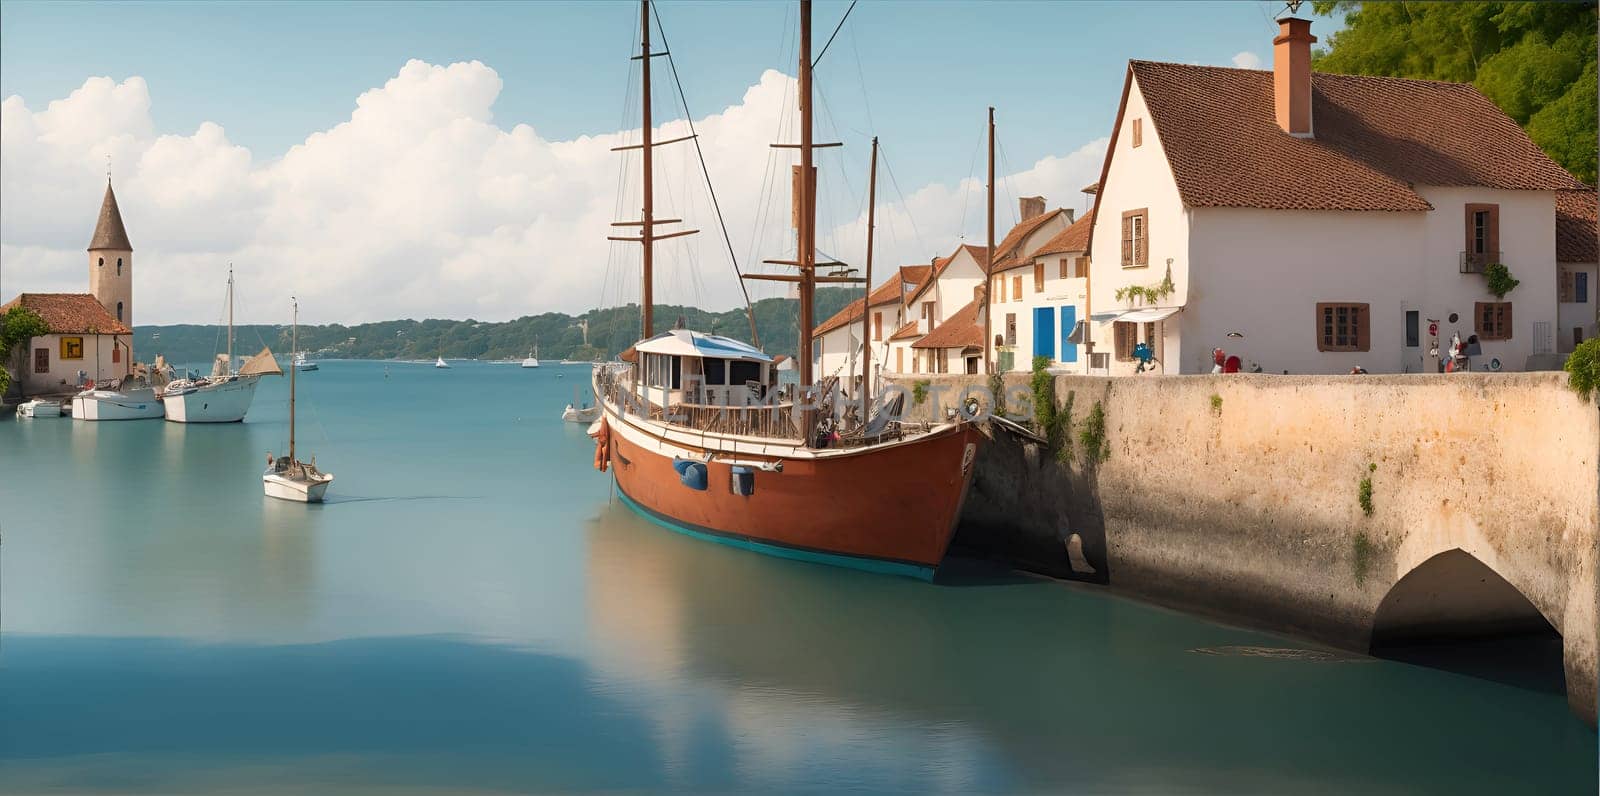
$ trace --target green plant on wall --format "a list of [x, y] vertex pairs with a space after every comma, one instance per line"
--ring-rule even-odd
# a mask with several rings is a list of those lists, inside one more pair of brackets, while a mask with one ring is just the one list
[[988, 388], [994, 401], [993, 412], [997, 417], [1006, 417], [1006, 411], [1005, 386], [1003, 377], [999, 372], [990, 375], [988, 382]]
[[927, 380], [919, 380], [914, 382], [913, 387], [913, 397], [914, 405], [922, 405], [926, 400], [931, 382]]
[[1366, 533], [1362, 531], [1357, 533], [1353, 541], [1352, 560], [1355, 579], [1358, 585], [1363, 585], [1370, 568], [1374, 547]]
[[1372, 480], [1370, 474], [1376, 471], [1376, 463], [1369, 463], [1368, 470], [1369, 475], [1363, 476], [1358, 485], [1358, 501], [1365, 516], [1372, 516], [1374, 509], [1372, 498]]
[[1219, 394], [1213, 393], [1210, 397], [1210, 404], [1212, 412], [1220, 415], [1223, 404], [1223, 399]]
[[1057, 461], [1062, 464], [1068, 464], [1072, 459], [1074, 448], [1072, 413], [1075, 400], [1075, 391], [1069, 390], [1062, 408], [1057, 414], [1057, 425], [1059, 432], [1059, 443], [1057, 449]]
[[1593, 337], [1579, 344], [1566, 360], [1564, 368], [1568, 375], [1568, 385], [1585, 400], [1590, 400], [1600, 389], [1600, 337]]
[[1513, 277], [1508, 267], [1502, 263], [1490, 263], [1483, 268], [1488, 290], [1501, 300], [1521, 283]]
[[34, 310], [20, 305], [4, 313], [0, 313], [0, 395], [4, 395], [10, 386], [11, 377], [7, 369], [13, 362], [15, 349], [35, 337], [43, 336], [49, 333], [49, 326]]
[[1129, 285], [1116, 289], [1114, 294], [1117, 301], [1129, 301], [1138, 300], [1144, 303], [1153, 304], [1172, 295], [1175, 291], [1175, 286], [1172, 279], [1170, 266], [1162, 281], [1154, 285]]
[[1102, 402], [1096, 401], [1084, 419], [1083, 426], [1078, 435], [1078, 440], [1084, 451], [1086, 463], [1095, 463], [1107, 461], [1111, 452], [1105, 437], [1105, 418]]

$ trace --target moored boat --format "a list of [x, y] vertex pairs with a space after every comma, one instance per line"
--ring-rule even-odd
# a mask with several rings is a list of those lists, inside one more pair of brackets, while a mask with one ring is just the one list
[[536, 368], [540, 367], [540, 362], [538, 356], [538, 345], [536, 342], [534, 347], [530, 352], [529, 356], [521, 361], [521, 367], [526, 368]]
[[569, 403], [562, 412], [562, 420], [566, 422], [583, 423], [592, 423], [598, 419], [601, 411], [599, 406], [577, 406]]
[[250, 407], [259, 378], [264, 375], [283, 375], [274, 357], [267, 346], [236, 370], [233, 364], [234, 327], [233, 322], [234, 277], [230, 266], [227, 287], [228, 326], [227, 331], [227, 352], [216, 356], [211, 375], [204, 378], [186, 378], [170, 381], [161, 392], [165, 418], [170, 421], [185, 423], [225, 423], [242, 421]]
[[17, 418], [58, 418], [63, 415], [61, 402], [41, 399], [32, 399], [18, 405], [16, 411]]
[[[297, 502], [321, 502], [334, 476], [318, 469], [314, 457], [308, 462], [297, 459], [295, 441], [296, 417], [296, 369], [290, 368], [288, 455], [275, 457], [270, 451], [267, 456], [268, 465], [263, 475], [264, 494], [268, 497]], [[297, 302], [293, 303], [292, 350], [297, 350]]]
[[[931, 579], [945, 555], [970, 483], [980, 431], [963, 418], [935, 425], [899, 423], [899, 402], [885, 402], [872, 413], [865, 398], [871, 381], [862, 383], [861, 415], [846, 415], [836, 397], [837, 379], [813, 386], [811, 366], [812, 301], [816, 283], [857, 283], [871, 280], [870, 215], [866, 280], [835, 272], [824, 278], [816, 273], [814, 180], [795, 179], [798, 252], [794, 260], [768, 261], [798, 268], [798, 275], [741, 275], [795, 284], [800, 294], [800, 388], [779, 386], [772, 358], [757, 347], [724, 337], [679, 328], [656, 335], [653, 325], [653, 243], [688, 232], [657, 233], [656, 226], [676, 221], [654, 218], [650, 86], [650, 6], [641, 3], [642, 141], [638, 147], [643, 163], [643, 218], [615, 224], [640, 229], [638, 237], [613, 238], [642, 243], [642, 339], [622, 356], [623, 362], [595, 366], [592, 384], [603, 414], [590, 433], [596, 438], [595, 467], [610, 471], [626, 504], [653, 521], [680, 532], [778, 556]], [[810, 3], [802, 0], [799, 56], [800, 164], [796, 174], [813, 174], [811, 91]]]
[[451, 366], [440, 356], [436, 360], [434, 367], [440, 369], [449, 369]]
[[319, 370], [319, 364], [308, 359], [305, 351], [299, 351], [294, 353], [293, 363], [293, 367], [297, 370], [304, 372]]
[[164, 407], [158, 392], [146, 379], [135, 376], [128, 376], [88, 388], [72, 397], [71, 412], [73, 419], [91, 421], [117, 421], [161, 418], [164, 414]]

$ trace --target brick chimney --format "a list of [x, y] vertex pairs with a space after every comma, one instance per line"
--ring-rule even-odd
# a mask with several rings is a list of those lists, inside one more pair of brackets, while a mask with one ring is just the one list
[[1275, 115], [1277, 123], [1285, 132], [1298, 137], [1313, 137], [1313, 125], [1311, 99], [1311, 45], [1318, 40], [1310, 34], [1310, 21], [1293, 17], [1279, 19], [1280, 33], [1274, 40], [1273, 78]]
[[1020, 220], [1025, 222], [1044, 214], [1046, 206], [1044, 197], [1040, 196], [1019, 198]]

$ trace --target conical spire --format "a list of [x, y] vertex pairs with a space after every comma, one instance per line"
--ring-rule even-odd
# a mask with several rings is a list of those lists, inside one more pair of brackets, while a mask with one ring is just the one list
[[94, 234], [88, 250], [107, 250], [128, 251], [132, 250], [109, 178]]

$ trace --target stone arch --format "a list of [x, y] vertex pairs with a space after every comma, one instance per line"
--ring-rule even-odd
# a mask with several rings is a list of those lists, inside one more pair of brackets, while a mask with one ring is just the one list
[[1456, 546], [1420, 562], [1393, 585], [1374, 612], [1369, 650], [1376, 655], [1559, 692], [1563, 685], [1562, 638], [1554, 624], [1514, 585], [1473, 554]]

